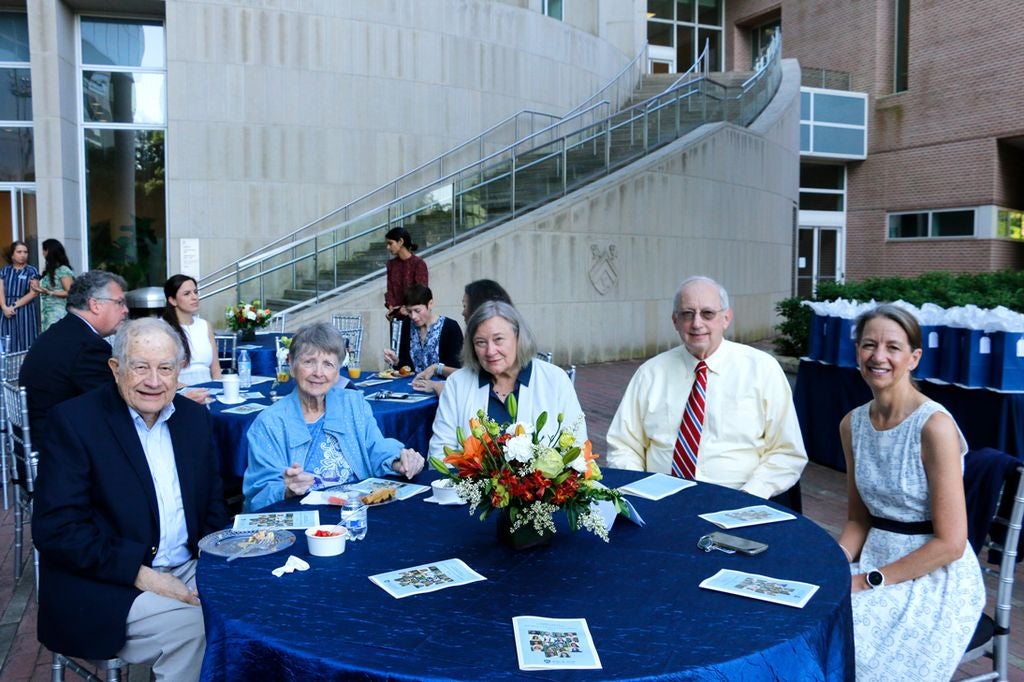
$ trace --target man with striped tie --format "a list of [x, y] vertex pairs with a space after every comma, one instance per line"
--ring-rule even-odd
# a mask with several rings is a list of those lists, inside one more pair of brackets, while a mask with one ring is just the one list
[[777, 361], [768, 353], [723, 339], [733, 317], [726, 290], [707, 276], [684, 279], [675, 296], [672, 320], [683, 344], [646, 361], [631, 379], [609, 428], [607, 461], [609, 467], [665, 473], [740, 489], [765, 499], [789, 490], [799, 479], [807, 458], [787, 378]]

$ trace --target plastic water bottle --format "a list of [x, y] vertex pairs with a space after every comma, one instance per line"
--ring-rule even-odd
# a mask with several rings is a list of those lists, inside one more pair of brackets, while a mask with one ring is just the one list
[[341, 515], [341, 524], [346, 528], [349, 538], [353, 540], [360, 540], [365, 537], [367, 530], [367, 506], [359, 499], [357, 491], [350, 491], [345, 503], [342, 508]]
[[252, 383], [251, 366], [251, 361], [246, 349], [242, 349], [239, 353], [237, 366], [239, 378], [239, 385], [241, 389], [246, 390], [250, 388]]

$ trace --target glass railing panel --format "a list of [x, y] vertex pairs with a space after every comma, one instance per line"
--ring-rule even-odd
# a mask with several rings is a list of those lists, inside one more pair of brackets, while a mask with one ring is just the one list
[[610, 169], [618, 168], [640, 157], [644, 152], [644, 118], [642, 114], [636, 115], [634, 110], [633, 115], [613, 117], [610, 122], [610, 141], [608, 155]]
[[414, 241], [423, 249], [445, 243], [450, 243], [453, 237], [453, 183], [437, 184], [427, 190], [421, 191], [407, 197], [400, 204], [403, 224], [411, 233]]
[[517, 211], [545, 203], [553, 197], [562, 195], [564, 191], [564, 178], [562, 156], [562, 141], [558, 140], [517, 156], [515, 171], [515, 206]]
[[506, 160], [484, 169], [477, 169], [460, 175], [456, 182], [456, 211], [462, 218], [456, 226], [456, 240], [480, 226], [500, 223], [512, 216], [512, 160]]
[[605, 146], [607, 137], [605, 126], [601, 124], [595, 124], [571, 136], [566, 139], [566, 185], [568, 190], [581, 186], [607, 173], [608, 169], [606, 163]]

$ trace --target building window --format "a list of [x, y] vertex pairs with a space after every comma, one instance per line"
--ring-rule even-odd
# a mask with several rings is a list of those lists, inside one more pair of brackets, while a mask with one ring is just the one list
[[842, 212], [845, 208], [845, 188], [846, 170], [845, 165], [834, 165], [801, 163], [800, 170], [800, 193], [799, 210], [828, 211]]
[[894, 0], [895, 4], [894, 73], [894, 92], [902, 92], [908, 89], [909, 38], [909, 22], [910, 0]]
[[918, 212], [896, 213], [888, 215], [888, 239], [908, 239], [954, 237], [970, 237], [975, 235], [975, 209], [966, 209], [942, 210]]
[[164, 28], [161, 22], [84, 17], [80, 20], [80, 62], [82, 145], [85, 176], [85, 199], [89, 268], [113, 271], [125, 277], [130, 288], [161, 283], [166, 279], [166, 205], [165, 186], [166, 78]]
[[647, 7], [648, 22], [647, 26], [648, 44], [674, 48], [675, 52], [676, 71], [685, 71], [693, 64], [707, 42], [709, 65], [712, 70], [722, 70], [723, 40], [723, 0], [648, 0]]
[[0, 182], [20, 183], [35, 182], [34, 158], [34, 143], [32, 117], [32, 96], [27, 17], [24, 13], [0, 12]]
[[767, 49], [772, 39], [777, 31], [781, 32], [781, 19], [775, 19], [775, 20], [762, 24], [751, 29], [751, 68], [755, 69], [760, 57]]
[[542, 11], [547, 16], [560, 21], [564, 21], [563, 10], [563, 0], [542, 0]]

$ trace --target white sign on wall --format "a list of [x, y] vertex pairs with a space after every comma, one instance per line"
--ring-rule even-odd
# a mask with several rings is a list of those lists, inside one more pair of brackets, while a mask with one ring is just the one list
[[180, 272], [198, 280], [200, 277], [200, 265], [199, 240], [195, 238], [182, 238], [180, 241]]

